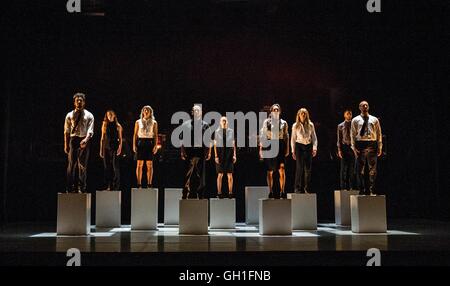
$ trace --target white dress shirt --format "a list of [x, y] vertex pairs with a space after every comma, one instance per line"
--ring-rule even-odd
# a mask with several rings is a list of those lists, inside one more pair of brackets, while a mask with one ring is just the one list
[[362, 137], [360, 133], [364, 123], [364, 118], [360, 115], [359, 115], [352, 119], [351, 130], [351, 144], [354, 149], [356, 141], [376, 141], [378, 144], [378, 149], [382, 149], [382, 135], [380, 123], [378, 119], [374, 116], [368, 115], [367, 127], [364, 130]]
[[297, 123], [294, 123], [292, 127], [291, 146], [291, 147], [294, 153], [295, 151], [295, 143], [298, 143], [306, 145], [311, 144], [313, 145], [313, 150], [317, 150], [318, 142], [315, 130], [314, 125], [311, 121], [309, 126], [310, 126], [308, 131], [306, 131], [303, 125], [301, 123], [297, 129]]
[[[87, 137], [92, 138], [94, 131], [94, 116], [90, 112], [85, 109], [78, 111], [74, 110], [70, 112], [66, 115], [64, 127], [64, 134], [70, 134], [70, 137]], [[78, 116], [82, 117], [78, 120]], [[78, 121], [78, 125], [76, 122]]]

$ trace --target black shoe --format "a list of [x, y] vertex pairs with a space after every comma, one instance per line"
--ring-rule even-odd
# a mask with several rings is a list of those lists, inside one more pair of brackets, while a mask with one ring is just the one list
[[276, 193], [274, 196], [274, 199], [280, 199], [281, 195], [280, 197], [281, 194], [280, 193]]
[[221, 199], [225, 198], [224, 197], [223, 193], [218, 193], [217, 196], [217, 198]]
[[360, 190], [359, 193], [359, 195], [366, 195], [364, 191], [362, 190]]
[[283, 199], [287, 199], [287, 193], [286, 192], [282, 192], [280, 195], [281, 198]]
[[187, 197], [189, 199], [197, 199], [197, 197], [198, 199], [197, 194], [193, 194], [189, 193]]
[[268, 198], [270, 198], [268, 199], [274, 198], [273, 192], [269, 192]]
[[235, 197], [234, 193], [229, 193], [228, 196], [229, 200], [230, 199], [236, 198]]
[[299, 189], [295, 189], [295, 193], [298, 194], [302, 193], [301, 192]]

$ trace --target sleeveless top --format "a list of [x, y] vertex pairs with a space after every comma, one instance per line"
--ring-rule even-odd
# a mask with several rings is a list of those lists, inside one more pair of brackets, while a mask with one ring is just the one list
[[118, 128], [115, 122], [108, 122], [106, 126], [106, 142], [105, 147], [111, 149], [117, 149], [118, 145], [119, 145], [119, 134], [117, 128]]
[[156, 122], [155, 120], [145, 119], [139, 119], [138, 121], [137, 119], [138, 125], [138, 138], [154, 138], [154, 129], [153, 129]]

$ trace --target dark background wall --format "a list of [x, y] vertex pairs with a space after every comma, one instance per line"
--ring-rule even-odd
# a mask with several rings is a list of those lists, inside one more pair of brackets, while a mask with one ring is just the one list
[[[378, 190], [388, 196], [388, 213], [390, 217], [422, 217], [448, 220], [450, 216], [448, 149], [449, 118], [448, 113], [449, 58], [448, 1], [383, 1], [382, 14], [369, 14], [365, 9], [366, 1], [194, 1], [104, 1], [94, 8], [84, 2], [89, 9], [80, 15], [69, 15], [61, 3], [29, 3], [22, 1], [6, 4], [6, 17], [2, 19], [4, 81], [2, 87], [2, 221], [53, 221], [56, 217], [56, 193], [64, 190], [66, 157], [63, 151], [63, 118], [72, 107], [72, 95], [79, 90], [87, 94], [87, 108], [97, 118], [89, 168], [89, 190], [93, 192], [103, 186], [102, 162], [98, 156], [100, 125], [106, 109], [113, 108], [124, 126], [126, 140], [131, 141], [133, 124], [142, 106], [148, 103], [154, 108], [161, 132], [170, 138], [170, 116], [178, 110], [188, 111], [194, 102], [202, 102], [206, 111], [259, 111], [275, 102], [281, 103], [284, 118], [292, 125], [297, 109], [304, 106], [309, 109], [318, 133], [319, 153], [313, 164], [313, 188], [318, 193], [319, 219], [333, 219], [333, 190], [338, 187], [338, 162], [335, 155], [335, 126], [341, 121], [343, 108], [351, 106], [356, 116], [358, 103], [364, 99], [369, 101], [372, 114], [380, 118], [385, 138], [385, 153], [379, 164]], [[238, 151], [235, 180], [238, 197], [238, 219], [243, 219], [243, 192], [246, 185], [265, 185], [264, 170], [254, 149], [243, 148]], [[180, 187], [184, 170], [178, 152], [168, 142], [155, 165], [155, 186]], [[124, 196], [124, 221], [129, 219], [130, 187], [134, 185], [134, 162], [128, 157], [121, 161]], [[214, 166], [209, 163], [208, 192], [215, 193]], [[289, 159], [287, 185], [292, 192], [294, 165]], [[89, 15], [85, 12], [101, 12], [104, 16]]]

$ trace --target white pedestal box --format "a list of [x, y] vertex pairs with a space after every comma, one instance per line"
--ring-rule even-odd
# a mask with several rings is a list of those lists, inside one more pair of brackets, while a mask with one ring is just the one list
[[91, 221], [91, 194], [87, 193], [58, 193], [57, 220], [57, 235], [86, 235], [90, 233]]
[[223, 199], [212, 198], [210, 201], [210, 228], [215, 229], [234, 229], [236, 220], [236, 206], [235, 199]]
[[208, 234], [208, 199], [186, 199], [184, 200], [179, 200], [179, 234]]
[[350, 196], [353, 195], [358, 195], [359, 191], [336, 190], [335, 190], [334, 194], [335, 208], [335, 223], [338, 225], [347, 226], [351, 225], [350, 204]]
[[131, 192], [131, 230], [157, 230], [158, 208], [158, 189], [154, 188], [141, 189], [133, 188]]
[[121, 191], [96, 191], [96, 218], [95, 220], [97, 228], [106, 227], [121, 227]]
[[182, 198], [182, 189], [180, 188], [165, 188], [164, 199], [164, 224], [167, 225], [178, 225], [179, 223], [179, 202]]
[[269, 192], [269, 188], [266, 186], [246, 186], [245, 189], [245, 216], [247, 224], [259, 224], [259, 199], [263, 199], [268, 198]]
[[262, 235], [292, 235], [292, 221], [291, 200], [287, 199], [259, 199], [259, 233]]
[[317, 230], [317, 201], [316, 194], [301, 194], [291, 193], [287, 195], [288, 199], [291, 199], [292, 221], [292, 230]]
[[359, 233], [387, 233], [386, 205], [386, 200], [384, 195], [376, 196], [353, 195], [351, 198], [351, 226], [352, 232]]

